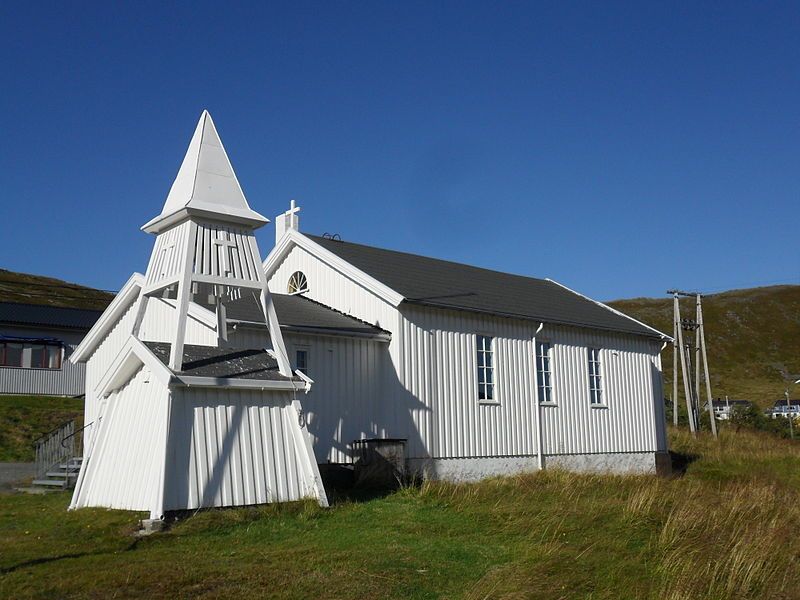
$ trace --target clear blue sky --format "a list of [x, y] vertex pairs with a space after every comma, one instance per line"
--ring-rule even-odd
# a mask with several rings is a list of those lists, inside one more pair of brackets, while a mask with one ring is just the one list
[[[598, 299], [661, 294], [671, 285], [710, 291], [763, 284], [800, 282], [798, 231], [800, 212], [800, 3], [601, 3], [331, 2], [240, 5], [229, 9], [221, 3], [4, 3], [0, 11], [0, 143], [2, 268], [50, 275], [102, 288], [117, 289], [134, 270], [145, 270], [153, 239], [138, 228], [159, 212], [203, 107], [210, 109], [252, 208], [273, 218], [295, 197], [302, 207], [301, 229], [312, 233], [337, 232], [345, 239], [540, 277], [551, 277]], [[258, 234], [264, 256], [275, 239], [271, 223]]]

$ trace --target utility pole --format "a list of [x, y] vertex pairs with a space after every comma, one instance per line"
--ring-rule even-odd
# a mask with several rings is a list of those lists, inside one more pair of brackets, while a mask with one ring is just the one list
[[683, 329], [681, 322], [679, 300], [679, 291], [670, 291], [673, 295], [674, 299], [673, 303], [678, 343], [678, 347], [680, 350], [681, 372], [682, 371], [685, 394], [690, 431], [694, 435], [696, 435], [696, 426], [694, 418], [694, 413], [692, 405], [692, 393], [688, 378], [688, 374], [683, 337]]
[[[673, 295], [674, 322], [673, 333], [673, 410], [676, 416], [674, 421], [677, 426], [678, 364], [677, 352], [680, 352], [680, 359], [690, 430], [694, 435], [699, 428], [699, 419], [701, 407], [701, 360], [706, 386], [706, 391], [711, 431], [717, 437], [717, 431], [710, 380], [702, 307], [702, 295], [698, 292], [689, 292], [678, 290], [670, 290], [666, 293]], [[679, 297], [690, 297], [695, 299], [696, 319], [681, 319]], [[688, 341], [684, 342], [683, 331], [694, 331], [694, 347], [690, 348]], [[694, 385], [692, 385], [692, 370], [691, 357], [694, 353]]]
[[[677, 313], [674, 318], [673, 337], [673, 422], [675, 427], [677, 427], [679, 422], [678, 407], [678, 329], [679, 325]], [[677, 296], [675, 301], [677, 303]]]
[[[702, 308], [701, 294], [698, 293], [696, 297], [697, 309], [697, 319], [698, 327], [697, 331], [699, 336], [699, 347], [701, 347], [704, 370], [704, 375], [706, 386], [708, 408], [712, 433], [716, 439], [717, 433], [710, 380], [706, 344], [705, 339], [703, 313]], [[697, 386], [698, 402], [700, 397], [699, 385], [699, 370]]]

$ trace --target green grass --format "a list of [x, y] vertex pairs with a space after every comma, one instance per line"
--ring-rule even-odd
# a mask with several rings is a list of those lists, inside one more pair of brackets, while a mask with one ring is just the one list
[[0, 396], [0, 462], [30, 462], [34, 460], [33, 441], [40, 436], [50, 431], [62, 423], [71, 419], [78, 419], [79, 424], [82, 420], [83, 399], [42, 396]]
[[672, 446], [684, 453], [699, 456], [683, 477], [669, 479], [641, 476], [576, 475], [554, 470], [534, 475], [492, 480], [473, 485], [429, 484], [367, 501], [341, 501], [325, 511], [310, 503], [200, 512], [174, 525], [168, 532], [137, 540], [131, 535], [140, 514], [92, 509], [65, 513], [69, 495], [0, 496], [0, 597], [29, 598], [389, 598], [582, 598], [605, 599], [644, 598], [793, 598], [800, 571], [800, 545], [796, 534], [800, 525], [800, 446], [761, 433], [725, 431], [720, 443], [672, 432]]
[[4, 302], [11, 302], [104, 310], [114, 297], [111, 293], [49, 277], [0, 269], [0, 300]]

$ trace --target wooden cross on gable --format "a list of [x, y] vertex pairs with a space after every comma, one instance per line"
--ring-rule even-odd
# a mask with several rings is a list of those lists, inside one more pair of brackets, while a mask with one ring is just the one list
[[232, 250], [237, 250], [237, 245], [235, 239], [231, 239], [232, 235], [228, 232], [224, 231], [219, 231], [220, 237], [214, 240], [214, 243], [218, 246], [222, 247], [223, 251], [221, 270], [220, 275], [227, 275], [233, 273]]
[[296, 202], [293, 198], [290, 202], [290, 209], [284, 213], [286, 218], [286, 222], [287, 228], [298, 230], [298, 219], [297, 214], [302, 209], [296, 205]]

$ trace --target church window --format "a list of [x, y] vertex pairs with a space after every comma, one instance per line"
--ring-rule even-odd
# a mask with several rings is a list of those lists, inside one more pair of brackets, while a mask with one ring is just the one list
[[544, 403], [553, 403], [552, 395], [551, 368], [551, 359], [552, 347], [549, 342], [541, 341], [536, 341], [536, 363], [537, 385], [539, 402]]
[[477, 351], [477, 369], [478, 391], [478, 399], [481, 401], [495, 401], [494, 384], [493, 338], [481, 335], [476, 335]]
[[295, 271], [290, 278], [288, 282], [287, 290], [289, 294], [299, 294], [308, 291], [308, 284], [306, 276], [300, 271]]
[[310, 376], [309, 371], [309, 351], [306, 349], [297, 349], [295, 357], [295, 369], [301, 371], [304, 375]]
[[600, 350], [596, 348], [588, 348], [589, 381], [590, 402], [592, 406], [603, 406], [604, 402], [602, 385], [601, 372]]

